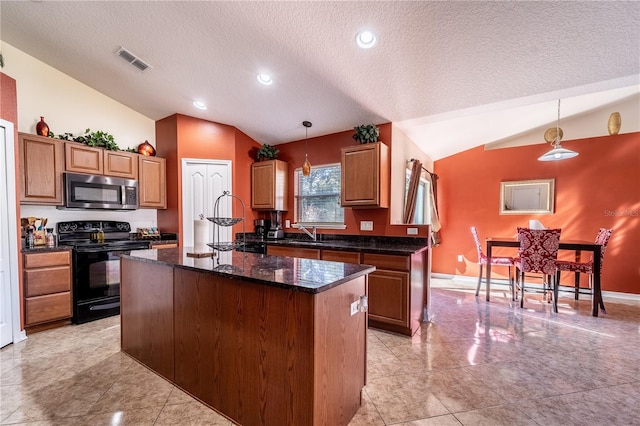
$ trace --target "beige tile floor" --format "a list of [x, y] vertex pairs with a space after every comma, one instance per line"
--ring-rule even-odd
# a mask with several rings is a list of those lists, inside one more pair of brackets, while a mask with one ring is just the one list
[[[586, 298], [575, 304], [570, 294], [560, 299], [560, 312], [554, 315], [538, 294], [527, 295], [525, 309], [512, 306], [505, 287], [496, 287], [490, 303], [475, 298], [469, 284], [435, 279], [432, 294], [433, 323], [427, 323], [411, 338], [369, 329], [368, 378], [362, 406], [350, 425], [586, 425], [623, 425], [640, 424], [640, 306], [606, 301], [608, 314], [596, 318], [590, 317], [590, 303]], [[59, 425], [231, 425], [226, 420], [119, 351], [119, 316], [78, 326], [70, 326], [31, 335], [27, 340], [0, 350], [0, 424]]]

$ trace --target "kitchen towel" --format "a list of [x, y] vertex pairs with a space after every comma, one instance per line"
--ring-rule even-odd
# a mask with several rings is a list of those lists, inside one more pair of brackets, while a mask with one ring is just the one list
[[202, 220], [194, 220], [193, 228], [194, 230], [194, 236], [193, 240], [194, 244], [194, 252], [204, 252], [208, 251], [208, 246], [206, 245], [209, 241], [211, 237], [209, 230], [209, 226], [210, 222], [207, 220], [200, 219]]

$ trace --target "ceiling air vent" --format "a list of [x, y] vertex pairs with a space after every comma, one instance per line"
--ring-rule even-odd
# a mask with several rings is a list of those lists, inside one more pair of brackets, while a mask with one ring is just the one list
[[129, 51], [122, 47], [115, 53], [122, 58], [135, 67], [140, 70], [144, 71], [151, 66], [146, 63]]

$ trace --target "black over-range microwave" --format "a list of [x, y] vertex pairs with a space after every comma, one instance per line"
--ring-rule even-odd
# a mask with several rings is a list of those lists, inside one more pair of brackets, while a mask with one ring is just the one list
[[134, 210], [138, 208], [138, 181], [124, 178], [98, 175], [90, 175], [64, 172], [65, 199], [64, 208], [71, 208], [99, 209], [118, 210]]

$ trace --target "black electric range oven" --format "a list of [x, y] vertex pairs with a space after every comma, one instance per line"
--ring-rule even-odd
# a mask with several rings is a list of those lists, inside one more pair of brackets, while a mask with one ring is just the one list
[[78, 324], [120, 314], [120, 255], [129, 253], [133, 250], [149, 249], [149, 242], [129, 240], [130, 232], [130, 224], [126, 222], [106, 221], [75, 221], [73, 222], [58, 222], [57, 227], [59, 244], [72, 246], [73, 262], [73, 322]]

